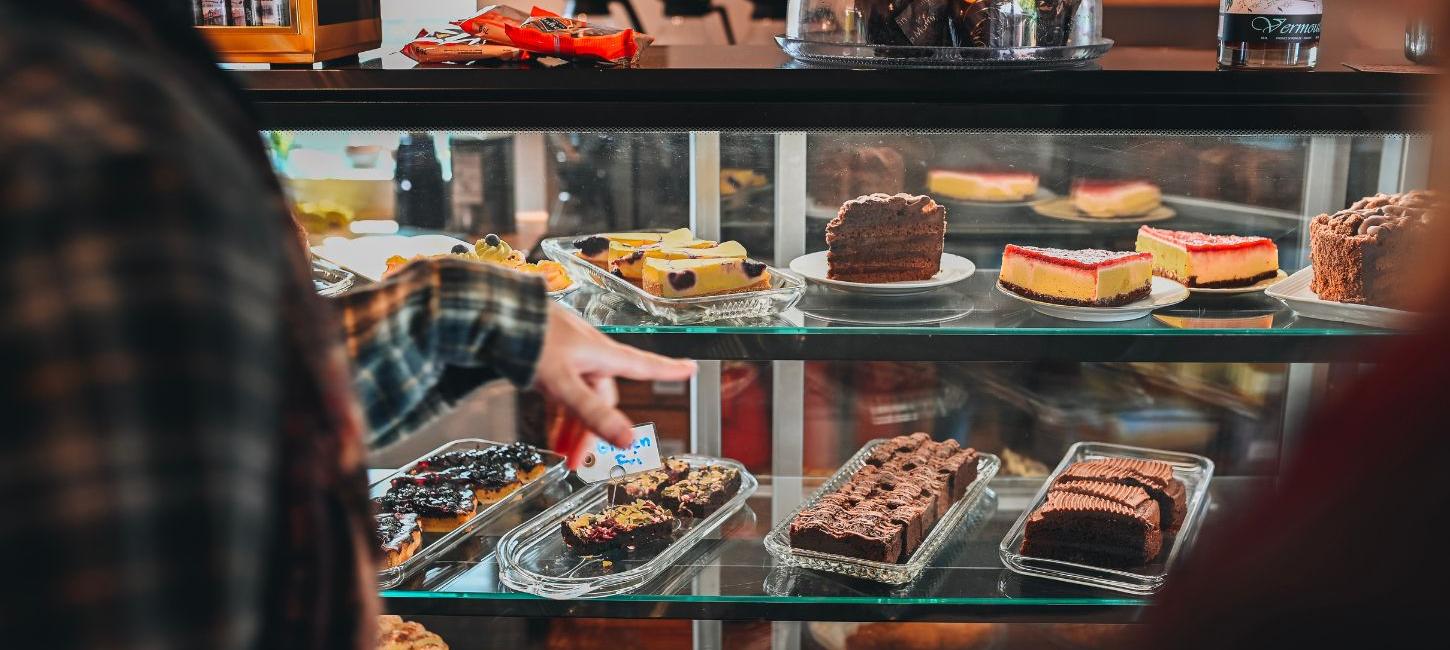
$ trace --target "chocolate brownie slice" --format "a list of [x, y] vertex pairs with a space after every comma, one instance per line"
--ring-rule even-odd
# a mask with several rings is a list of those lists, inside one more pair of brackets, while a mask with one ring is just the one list
[[718, 466], [708, 466], [691, 470], [684, 480], [665, 487], [660, 493], [660, 503], [681, 517], [704, 518], [721, 507], [739, 490], [741, 479], [739, 471], [733, 468]]
[[1160, 506], [1160, 525], [1165, 532], [1171, 534], [1177, 531], [1186, 517], [1186, 487], [1173, 474], [1171, 466], [1161, 462], [1124, 458], [1109, 458], [1076, 463], [1068, 467], [1056, 481], [1057, 485], [1078, 481], [1120, 483], [1142, 487]]
[[802, 510], [789, 525], [790, 544], [796, 548], [886, 563], [895, 563], [901, 561], [904, 538], [904, 526], [884, 511], [884, 506], [864, 503], [854, 507], [844, 507], [843, 500], [833, 499], [834, 495], [829, 495], [813, 506]]
[[561, 532], [566, 546], [582, 555], [595, 555], [613, 551], [626, 550], [653, 546], [664, 542], [671, 538], [675, 521], [673, 514], [659, 505], [649, 501], [637, 501], [630, 504], [609, 506], [601, 513], [591, 513], [572, 518], [561, 523]]
[[1075, 489], [1051, 490], [1044, 504], [1030, 515], [1027, 521], [1020, 551], [1024, 555], [1107, 567], [1126, 568], [1145, 565], [1160, 554], [1163, 534], [1150, 516], [1155, 504], [1149, 499], [1133, 500], [1136, 506], [1126, 505], [1122, 499], [1134, 499], [1128, 495], [1120, 495], [1116, 498], [1099, 496]]

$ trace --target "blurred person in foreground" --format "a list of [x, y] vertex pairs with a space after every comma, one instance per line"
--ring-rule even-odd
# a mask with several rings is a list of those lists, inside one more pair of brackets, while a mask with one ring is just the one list
[[[1265, 495], [1222, 530], [1204, 530], [1198, 547], [1169, 580], [1165, 591], [1148, 613], [1143, 648], [1230, 648], [1429, 647], [1443, 645], [1446, 601], [1443, 590], [1450, 586], [1450, 570], [1445, 562], [1445, 519], [1450, 511], [1450, 367], [1450, 215], [1437, 214], [1437, 237], [1423, 263], [1423, 320], [1414, 333], [1387, 343], [1378, 363], [1330, 396], [1310, 421], [1272, 494]], [[1438, 93], [1432, 129], [1441, 138], [1450, 132], [1450, 85], [1436, 79]], [[1450, 184], [1450, 161], [1437, 146], [1431, 174], [1442, 201]], [[1396, 1], [1422, 13], [1440, 9], [1438, 3]], [[1450, 34], [1450, 24], [1442, 14], [1440, 35]]]
[[541, 281], [453, 259], [415, 262], [388, 281], [326, 305], [313, 291], [306, 257], [244, 101], [191, 26], [187, 0], [0, 0], [0, 312], [0, 415], [0, 488], [8, 507], [0, 522], [0, 549], [11, 564], [0, 598], [0, 637], [11, 647], [98, 648], [208, 649], [361, 648], [372, 644], [376, 568], [362, 462], [365, 446], [396, 439], [428, 421], [485, 380], [501, 377], [551, 394], [607, 439], [628, 440], [630, 423], [616, 407], [615, 378], [682, 380], [694, 373], [692, 365], [619, 346], [548, 300]]

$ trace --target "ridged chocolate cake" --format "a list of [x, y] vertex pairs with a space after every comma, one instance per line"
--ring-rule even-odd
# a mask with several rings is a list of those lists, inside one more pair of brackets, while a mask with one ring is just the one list
[[1412, 307], [1417, 293], [1415, 274], [1420, 263], [1421, 247], [1428, 238], [1433, 212], [1439, 208], [1439, 199], [1433, 192], [1416, 191], [1394, 195], [1382, 194], [1359, 201], [1348, 209], [1332, 215], [1319, 215], [1310, 222], [1311, 255], [1314, 277], [1310, 287], [1320, 299], [1403, 309]]
[[939, 273], [946, 226], [946, 209], [927, 196], [903, 194], [874, 194], [847, 201], [827, 227], [826, 238], [828, 249], [828, 277], [835, 280], [870, 283], [927, 280]]
[[1076, 463], [1065, 469], [1053, 483], [1043, 504], [1028, 516], [1020, 551], [1023, 555], [1115, 568], [1126, 568], [1146, 565], [1159, 557], [1166, 545], [1165, 541], [1181, 526], [1186, 515], [1186, 488], [1174, 475], [1171, 466], [1163, 462], [1126, 458], [1106, 458]]

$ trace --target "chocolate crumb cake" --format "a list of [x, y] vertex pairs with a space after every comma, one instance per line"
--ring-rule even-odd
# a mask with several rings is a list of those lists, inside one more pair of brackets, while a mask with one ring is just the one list
[[923, 432], [879, 442], [866, 458], [865, 464], [834, 492], [823, 496], [810, 506], [801, 510], [789, 526], [790, 544], [796, 548], [886, 563], [901, 563], [909, 559], [952, 505], [964, 495], [977, 476], [978, 454], [974, 449], [960, 447], [955, 441], [936, 442]]
[[1322, 213], [1310, 222], [1310, 253], [1314, 274], [1310, 289], [1322, 300], [1405, 309], [1412, 308], [1418, 291], [1416, 273], [1427, 240], [1432, 240], [1431, 226], [1441, 202], [1434, 192], [1415, 191], [1394, 195], [1382, 194], [1359, 201], [1348, 209], [1332, 215]]
[[946, 209], [927, 196], [903, 194], [871, 194], [845, 202], [826, 230], [828, 278], [841, 281], [875, 283], [928, 280], [940, 271], [946, 224]]
[[707, 466], [696, 469], [692, 469], [684, 479], [662, 489], [659, 498], [659, 504], [676, 513], [678, 517], [704, 518], [720, 508], [738, 491], [741, 484], [741, 477], [739, 471], [733, 468], [718, 466]]
[[417, 515], [409, 513], [394, 513], [388, 512], [375, 515], [375, 541], [384, 555], [384, 568], [391, 568], [399, 565], [410, 559], [422, 544], [421, 529]]
[[565, 543], [569, 548], [582, 555], [595, 555], [615, 551], [651, 546], [670, 540], [676, 519], [672, 513], [654, 502], [641, 500], [629, 504], [608, 506], [602, 513], [590, 513], [569, 519], [561, 523], [561, 532]]

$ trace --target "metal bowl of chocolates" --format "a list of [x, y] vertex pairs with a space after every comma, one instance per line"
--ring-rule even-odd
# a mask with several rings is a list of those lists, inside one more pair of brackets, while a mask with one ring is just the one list
[[785, 52], [796, 59], [814, 63], [882, 67], [1066, 67], [1087, 65], [1107, 52], [1114, 43], [1101, 37], [1102, 0], [790, 0], [797, 19], [789, 24], [788, 33], [776, 39]]

